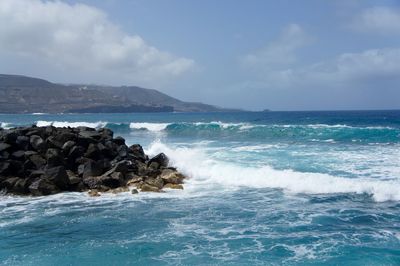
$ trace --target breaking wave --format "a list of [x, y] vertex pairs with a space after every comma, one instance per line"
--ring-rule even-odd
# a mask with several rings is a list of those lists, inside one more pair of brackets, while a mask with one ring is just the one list
[[202, 190], [214, 185], [233, 188], [245, 187], [256, 188], [268, 188], [281, 189], [287, 193], [324, 194], [346, 193], [365, 194], [370, 195], [374, 200], [379, 202], [386, 201], [400, 201], [399, 179], [384, 180], [369, 178], [346, 178], [322, 173], [300, 172], [289, 169], [285, 170], [278, 170], [266, 165], [262, 167], [252, 167], [229, 163], [214, 159], [207, 155], [205, 150], [197, 148], [172, 148], [158, 141], [153, 143], [147, 151], [150, 155], [154, 155], [160, 152], [165, 152], [170, 158], [172, 164], [191, 177], [187, 185]]
[[[34, 123], [38, 126], [75, 127], [83, 126], [95, 128], [108, 127], [116, 132], [145, 131], [168, 134], [174, 136], [186, 136], [193, 137], [198, 136], [204, 138], [216, 139], [221, 138], [230, 138], [239, 140], [244, 139], [254, 139], [288, 141], [302, 141], [332, 143], [341, 142], [380, 143], [396, 143], [400, 142], [400, 128], [394, 127], [370, 126], [360, 127], [337, 124], [338, 125], [318, 124], [298, 125], [294, 124], [288, 125], [274, 124], [270, 125], [246, 123], [227, 123], [218, 121], [210, 122], [182, 122], [174, 123], [126, 122], [119, 123], [100, 121], [91, 122], [79, 121], [75, 122], [63, 121], [45, 121], [41, 120]], [[5, 128], [23, 125], [12, 125], [8, 123], [1, 122], [0, 127]]]

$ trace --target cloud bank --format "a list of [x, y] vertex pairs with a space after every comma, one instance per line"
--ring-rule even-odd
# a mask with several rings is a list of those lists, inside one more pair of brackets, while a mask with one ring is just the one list
[[254, 52], [250, 53], [246, 55], [242, 58], [242, 63], [247, 66], [254, 67], [263, 67], [271, 69], [288, 65], [295, 63], [297, 61], [296, 54], [296, 50], [310, 43], [312, 38], [297, 24], [288, 24], [282, 31], [278, 39], [268, 44], [264, 47]]
[[391, 35], [392, 34], [400, 34], [400, 9], [385, 7], [374, 7], [365, 9], [355, 16], [351, 24], [351, 28], [361, 32], [370, 33], [375, 33]]
[[108, 19], [106, 14], [96, 8], [81, 4], [70, 5], [59, 1], [21, 0], [0, 0], [0, 50], [3, 55], [7, 55], [24, 60], [38, 61], [50, 68], [55, 67], [70, 73], [78, 73], [101, 77], [99, 80], [106, 82], [107, 77], [120, 76], [131, 82], [146, 83], [153, 80], [162, 81], [176, 78], [191, 70], [195, 64], [193, 60], [164, 52], [148, 44], [139, 36], [126, 33]]

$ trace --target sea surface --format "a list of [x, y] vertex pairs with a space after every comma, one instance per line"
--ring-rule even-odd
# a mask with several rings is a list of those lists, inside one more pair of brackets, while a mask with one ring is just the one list
[[147, 114], [62, 114], [0, 115], [1, 126], [37, 125], [109, 127], [118, 135], [125, 137], [128, 144], [141, 143], [148, 154], [167, 153], [172, 164], [189, 176], [183, 191], [169, 191], [165, 193], [105, 194], [97, 198], [91, 198], [85, 193], [65, 193], [44, 197], [33, 198], [0, 195], [0, 265], [283, 265], [400, 265], [400, 111], [355, 111], [351, 112], [268, 112], [191, 114], [187, 113]]

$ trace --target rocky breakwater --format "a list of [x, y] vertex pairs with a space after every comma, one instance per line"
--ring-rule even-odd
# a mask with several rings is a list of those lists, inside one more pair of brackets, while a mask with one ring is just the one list
[[113, 132], [106, 128], [96, 129], [85, 127], [72, 128], [40, 127], [33, 126], [9, 129], [0, 129], [0, 191], [13, 194], [42, 196], [67, 191], [88, 191], [90, 196], [98, 196], [103, 192], [117, 192], [132, 191], [132, 193], [143, 192], [162, 192], [164, 188], [181, 189], [185, 176], [169, 165], [168, 157], [162, 153], [150, 159], [144, 152], [139, 143], [128, 147], [122, 137], [113, 137]]

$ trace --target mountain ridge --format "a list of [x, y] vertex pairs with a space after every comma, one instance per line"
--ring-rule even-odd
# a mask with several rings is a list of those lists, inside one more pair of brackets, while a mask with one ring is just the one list
[[43, 79], [20, 75], [14, 75], [0, 74], [0, 113], [33, 113], [37, 112], [46, 113], [98, 113], [103, 112], [116, 113], [120, 112], [124, 113], [129, 112], [215, 112], [238, 111], [240, 110], [222, 108], [202, 103], [182, 101], [166, 94], [153, 89], [142, 88], [137, 86], [120, 86], [73, 84], [65, 84], [53, 83]]

